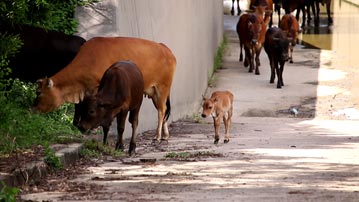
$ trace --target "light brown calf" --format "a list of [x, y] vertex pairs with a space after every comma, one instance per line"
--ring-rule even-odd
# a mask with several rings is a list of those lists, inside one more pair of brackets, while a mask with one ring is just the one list
[[205, 118], [208, 116], [212, 116], [214, 121], [215, 135], [214, 145], [215, 144], [217, 144], [220, 138], [219, 137], [219, 132], [221, 121], [222, 118], [225, 126], [225, 136], [224, 143], [228, 143], [229, 141], [229, 131], [231, 123], [231, 119], [233, 111], [233, 95], [231, 92], [227, 91], [217, 91], [212, 93], [211, 98], [208, 99], [203, 96], [203, 108], [202, 117]]

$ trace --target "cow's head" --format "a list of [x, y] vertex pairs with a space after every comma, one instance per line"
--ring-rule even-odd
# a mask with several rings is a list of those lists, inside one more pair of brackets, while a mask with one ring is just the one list
[[290, 41], [293, 39], [290, 37], [288, 37], [284, 35], [283, 37], [274, 37], [273, 39], [275, 42], [276, 43], [275, 48], [278, 52], [279, 56], [280, 54], [280, 58], [282, 61], [286, 61], [288, 60], [291, 53], [290, 48]]
[[209, 116], [216, 117], [215, 105], [216, 105], [219, 100], [219, 98], [206, 98], [203, 96], [202, 95], [203, 99], [203, 103], [202, 106], [203, 110], [202, 111], [202, 115], [200, 115], [204, 118], [208, 117]]
[[259, 41], [261, 30], [262, 32], [263, 24], [264, 22], [262, 17], [253, 13], [250, 13], [248, 17], [248, 25], [247, 23], [248, 29], [248, 35], [251, 41], [252, 46], [253, 45], [257, 45]]
[[54, 110], [60, 106], [63, 102], [61, 98], [59, 90], [55, 83], [49, 78], [43, 78], [45, 79], [40, 79], [35, 83], [39, 84], [36, 92], [37, 96], [35, 100], [34, 107], [35, 110], [41, 112], [50, 112]]
[[111, 124], [112, 120], [112, 113], [111, 107], [110, 105], [103, 102], [101, 98], [99, 98], [96, 96], [90, 95], [92, 96], [85, 96], [84, 100], [78, 104], [77, 103], [76, 113], [78, 113], [78, 117], [77, 121], [76, 126], [81, 132], [85, 132], [92, 129], [96, 128], [99, 126], [108, 126]]

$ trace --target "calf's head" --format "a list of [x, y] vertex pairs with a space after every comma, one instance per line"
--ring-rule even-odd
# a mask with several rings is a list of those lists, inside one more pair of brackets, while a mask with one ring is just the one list
[[203, 103], [202, 108], [203, 108], [201, 117], [205, 118], [209, 116], [216, 117], [215, 105], [218, 103], [219, 99], [220, 98], [205, 98], [203, 95]]
[[112, 120], [111, 107], [110, 105], [105, 103], [99, 98], [95, 96], [85, 96], [84, 100], [80, 103], [78, 105], [76, 109], [78, 114], [76, 126], [81, 132], [85, 132], [91, 129], [97, 128], [99, 126], [108, 126], [111, 124]]

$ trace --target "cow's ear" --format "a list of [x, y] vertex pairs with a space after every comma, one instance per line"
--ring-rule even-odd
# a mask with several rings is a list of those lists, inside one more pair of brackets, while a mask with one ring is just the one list
[[46, 86], [49, 88], [53, 87], [54, 83], [53, 85], [53, 81], [49, 78], [46, 78]]
[[205, 101], [206, 99], [204, 95], [202, 93], [202, 100]]
[[214, 100], [215, 103], [219, 101], [221, 99], [218, 97], [217, 96]]

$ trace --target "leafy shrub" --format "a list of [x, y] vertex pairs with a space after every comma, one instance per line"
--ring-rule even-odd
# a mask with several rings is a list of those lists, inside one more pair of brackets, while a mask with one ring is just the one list
[[56, 142], [60, 135], [62, 139], [64, 135], [71, 136], [80, 134], [78, 130], [72, 125], [72, 119], [74, 112], [74, 105], [68, 104], [63, 105], [56, 111], [46, 114], [37, 114], [32, 112], [30, 108], [35, 97], [35, 91], [36, 85], [31, 83], [26, 83], [15, 79], [10, 90], [6, 92], [0, 92], [0, 118], [0, 137], [3, 141], [0, 142], [0, 153], [7, 153], [12, 151], [17, 148], [28, 148], [35, 144], [43, 145], [49, 143]]
[[2, 189], [0, 191], [0, 201], [3, 202], [15, 202], [16, 200], [16, 196], [18, 195], [19, 191], [19, 189], [17, 188], [7, 186], [3, 181], [1, 181], [2, 185]]

